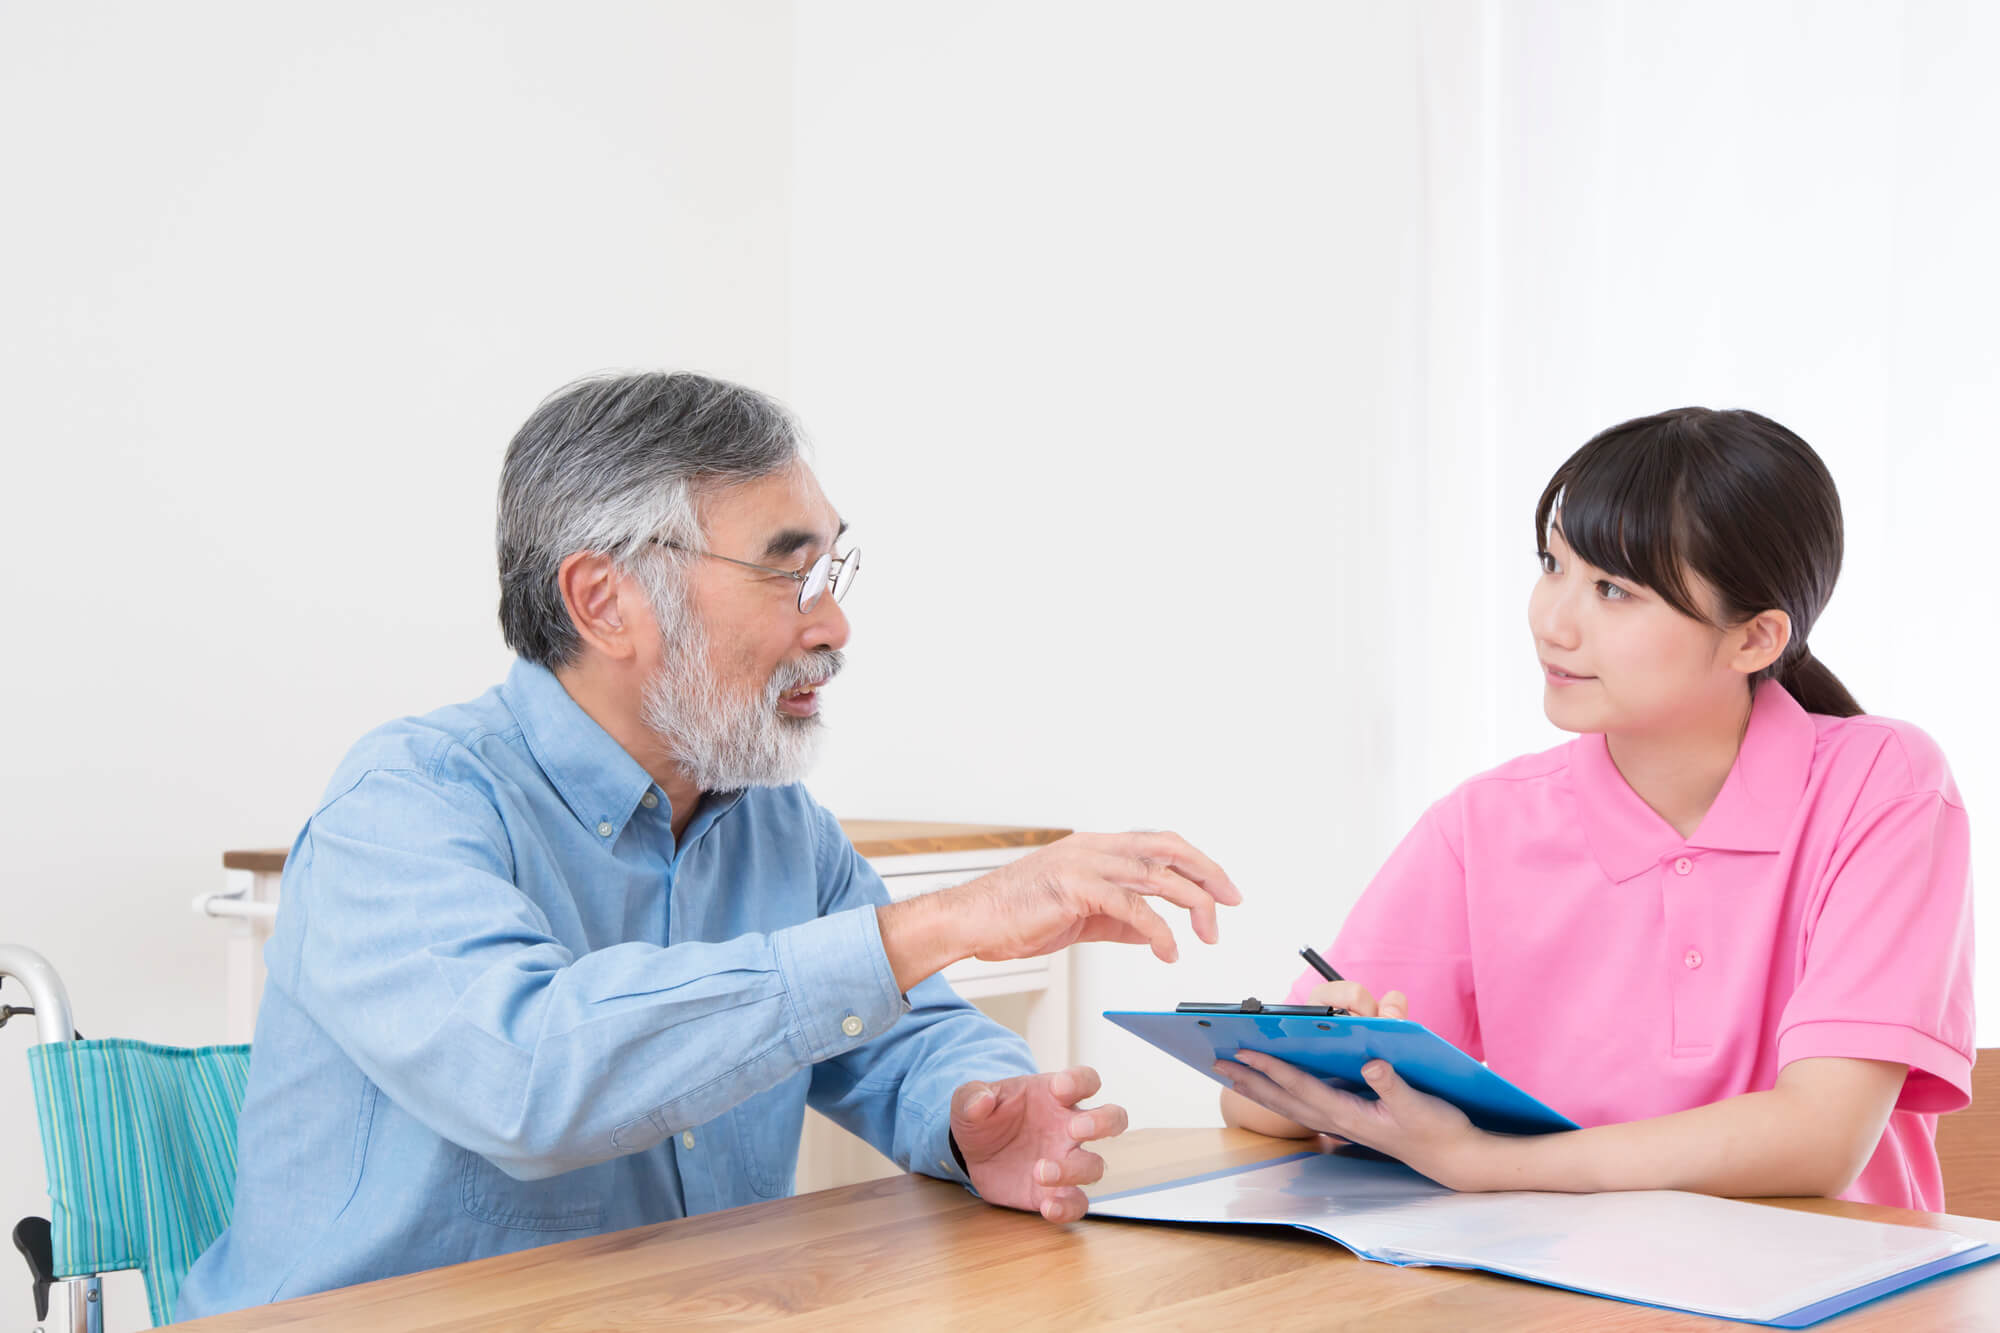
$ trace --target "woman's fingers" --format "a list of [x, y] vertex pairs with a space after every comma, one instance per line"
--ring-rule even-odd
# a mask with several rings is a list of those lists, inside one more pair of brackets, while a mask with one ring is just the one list
[[1356, 982], [1343, 980], [1336, 982], [1324, 982], [1308, 993], [1307, 1003], [1343, 1008], [1358, 1016], [1376, 1016], [1378, 1011], [1376, 1000], [1372, 994]]

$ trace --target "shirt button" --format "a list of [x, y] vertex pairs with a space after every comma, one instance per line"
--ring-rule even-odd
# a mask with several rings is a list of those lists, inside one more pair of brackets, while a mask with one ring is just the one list
[[641, 805], [648, 809], [656, 808], [658, 804], [658, 798], [653, 792], [649, 791], [641, 798]]
[[1684, 962], [1686, 967], [1690, 969], [1698, 969], [1702, 964], [1702, 956], [1698, 951], [1690, 949], [1685, 955]]
[[1693, 863], [1690, 858], [1683, 857], [1674, 861], [1674, 869], [1677, 874], [1683, 876], [1689, 875], [1693, 868]]
[[682, 1145], [684, 1149], [692, 1150], [695, 1145], [695, 1136], [692, 1130], [685, 1130], [681, 1136]]
[[841, 1026], [843, 1032], [850, 1037], [859, 1036], [863, 1031], [865, 1026], [862, 1020], [852, 1014], [843, 1019]]
[[609, 837], [613, 831], [613, 825], [607, 821], [603, 821], [597, 826], [596, 831], [600, 837]]

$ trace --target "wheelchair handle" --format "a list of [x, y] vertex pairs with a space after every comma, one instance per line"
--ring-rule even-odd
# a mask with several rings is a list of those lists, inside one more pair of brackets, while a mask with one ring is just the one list
[[40, 954], [23, 946], [0, 943], [0, 977], [14, 977], [29, 993], [37, 1028], [37, 1033], [44, 1043], [71, 1040], [75, 1034], [67, 994], [56, 972]]

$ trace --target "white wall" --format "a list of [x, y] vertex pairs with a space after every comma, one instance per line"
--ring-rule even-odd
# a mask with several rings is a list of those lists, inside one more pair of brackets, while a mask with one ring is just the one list
[[[1983, 666], [1999, 648], [1982, 526], [1992, 477], [1996, 198], [1995, 11], [1977, 4], [1288, 3], [702, 4], [677, 5], [10, 8], [0, 12], [1, 396], [10, 408], [0, 520], [10, 620], [0, 935], [43, 949], [69, 981], [83, 1030], [195, 1043], [221, 1031], [221, 931], [186, 908], [217, 881], [221, 848], [287, 842], [346, 744], [383, 718], [476, 694], [505, 668], [493, 617], [489, 510], [504, 441], [541, 394], [592, 368], [676, 364], [739, 377], [787, 395], [819, 438], [821, 471], [869, 555], [819, 794], [843, 814], [1178, 828], [1223, 860], [1251, 897], [1213, 951], [1192, 944], [1178, 969], [1102, 945], [1079, 968], [1077, 1045], [1142, 1125], [1212, 1120], [1211, 1088], [1091, 1016], [1103, 1007], [1277, 991], [1425, 802], [1479, 766], [1552, 741], [1521, 630], [1532, 498], [1561, 456], [1617, 418], [1686, 401], [1757, 406], [1796, 427], [1827, 456], [1849, 502], [1850, 569], [1815, 644], [1870, 707], [1923, 722], [1953, 755], [1986, 855], [2000, 783]], [[40, 1171], [17, 1132], [0, 1158], [0, 1224], [39, 1206]], [[26, 1129], [25, 1033], [0, 1033], [0, 1122]]]
[[[786, 371], [789, 6], [757, 4], [198, 6], [129, 4], [0, 8], [1, 397], [7, 406], [0, 513], [9, 626], [0, 680], [9, 722], [0, 780], [0, 936], [41, 949], [67, 981], [82, 1031], [194, 1045], [222, 1036], [221, 925], [190, 914], [192, 896], [220, 886], [224, 847], [288, 844], [345, 747], [383, 719], [477, 694], [504, 673], [491, 554], [493, 489], [506, 440], [539, 398], [574, 375], [610, 366], [692, 365], [783, 389]], [[45, 1207], [20, 1023], [0, 1034], [0, 1228]], [[0, 1263], [0, 1325], [30, 1323], [25, 1272], [10, 1251]], [[111, 1289], [114, 1327], [145, 1322], [137, 1278], [121, 1275]]]
[[797, 35], [793, 398], [821, 440], [821, 470], [869, 559], [853, 601], [852, 663], [832, 704], [835, 739], [816, 787], [835, 808], [857, 814], [1050, 823], [1089, 829], [1176, 828], [1228, 866], [1251, 904], [1227, 917], [1219, 949], [1187, 942], [1175, 969], [1125, 946], [1087, 946], [1077, 972], [1075, 1046], [1142, 1124], [1214, 1122], [1215, 1088], [1095, 1016], [1100, 1009], [1282, 992], [1298, 969], [1297, 947], [1323, 941], [1396, 832], [1381, 819], [1382, 770], [1397, 763], [1388, 682], [1411, 665], [1398, 618], [1433, 580], [1423, 555], [1383, 536], [1376, 516], [1410, 507], [1397, 480], [1424, 439], [1423, 386], [1436, 323], [1431, 263], [1469, 245], [1458, 223], [1433, 211], [1447, 140], [1477, 101], [1434, 123], [1426, 81], [1478, 78], [1477, 49], [1447, 11], [1366, 4], [940, 6], [910, 2], [800, 8]]

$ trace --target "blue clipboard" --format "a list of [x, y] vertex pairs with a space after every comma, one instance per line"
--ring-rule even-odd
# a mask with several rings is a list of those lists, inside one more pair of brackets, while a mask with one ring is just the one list
[[1310, 1015], [1216, 1012], [1105, 1011], [1103, 1016], [1221, 1084], [1211, 1065], [1243, 1049], [1266, 1053], [1308, 1071], [1329, 1084], [1372, 1099], [1376, 1095], [1361, 1079], [1360, 1068], [1373, 1059], [1386, 1060], [1410, 1086], [1455, 1104], [1481, 1129], [1512, 1134], [1532, 1134], [1576, 1129], [1580, 1127], [1415, 1021], [1339, 1014]]

